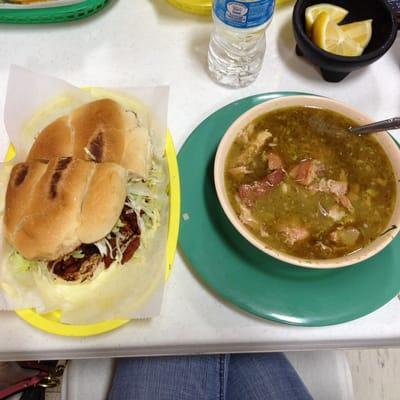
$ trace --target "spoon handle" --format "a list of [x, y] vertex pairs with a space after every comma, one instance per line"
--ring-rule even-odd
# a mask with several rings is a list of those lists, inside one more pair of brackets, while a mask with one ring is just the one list
[[348, 129], [353, 133], [360, 134], [365, 134], [382, 131], [383, 130], [400, 129], [400, 117], [395, 117], [393, 118], [392, 118], [377, 122], [365, 125], [358, 127], [352, 127]]

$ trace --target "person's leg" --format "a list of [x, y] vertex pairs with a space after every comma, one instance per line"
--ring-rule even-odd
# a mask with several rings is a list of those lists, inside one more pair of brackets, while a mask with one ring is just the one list
[[120, 359], [117, 364], [108, 400], [218, 400], [225, 400], [227, 368], [229, 356], [216, 355], [214, 356], [191, 356], [169, 357], [151, 357]]
[[264, 354], [242, 354], [230, 355], [229, 371], [227, 383], [227, 400], [312, 400], [310, 395], [294, 369], [282, 353], [266, 353]]

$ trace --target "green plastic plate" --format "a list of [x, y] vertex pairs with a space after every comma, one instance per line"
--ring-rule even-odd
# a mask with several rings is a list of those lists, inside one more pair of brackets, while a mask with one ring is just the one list
[[20, 9], [15, 8], [11, 9], [0, 9], [0, 23], [21, 24], [34, 24], [55, 23], [71, 21], [88, 17], [97, 12], [105, 6], [108, 0], [86, 0], [78, 3], [64, 6], [54, 7], [25, 9], [21, 7]]
[[303, 268], [286, 264], [263, 253], [244, 240], [230, 223], [219, 204], [214, 188], [213, 175], [214, 156], [220, 140], [228, 127], [237, 117], [250, 108], [262, 102], [278, 97], [306, 93], [284, 92], [275, 92], [248, 97], [230, 104], [212, 114], [198, 126], [187, 140], [179, 153], [178, 159], [181, 176], [182, 213], [179, 243], [182, 250], [193, 269], [203, 282], [224, 299], [244, 310], [260, 317], [289, 324], [307, 326], [319, 326], [342, 323], [365, 315], [381, 307], [395, 296], [400, 290], [400, 235], [380, 253], [368, 260], [350, 267], [337, 269], [317, 270]]

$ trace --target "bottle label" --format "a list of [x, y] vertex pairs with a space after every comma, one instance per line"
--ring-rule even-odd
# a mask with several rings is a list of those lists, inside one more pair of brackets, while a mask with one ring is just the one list
[[251, 28], [259, 26], [267, 22], [272, 16], [274, 9], [275, 0], [257, 0], [252, 2], [225, 0], [214, 0], [213, 7], [214, 14], [224, 23], [235, 28]]

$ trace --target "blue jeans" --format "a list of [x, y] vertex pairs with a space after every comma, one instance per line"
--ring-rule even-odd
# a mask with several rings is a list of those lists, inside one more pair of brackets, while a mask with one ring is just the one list
[[290, 363], [282, 353], [266, 353], [264, 354], [246, 354], [158, 357], [134, 358], [122, 359], [118, 361], [112, 385], [109, 396], [109, 400], [312, 400], [310, 395]]

